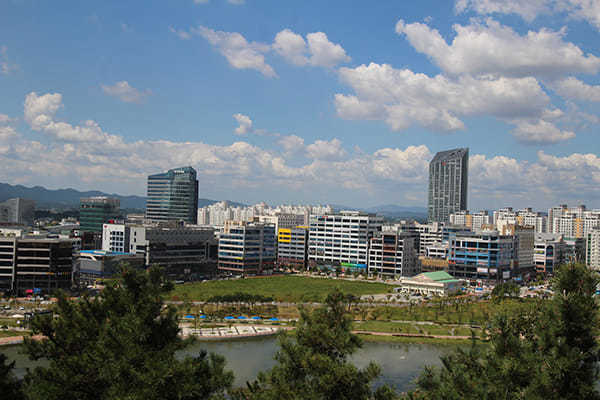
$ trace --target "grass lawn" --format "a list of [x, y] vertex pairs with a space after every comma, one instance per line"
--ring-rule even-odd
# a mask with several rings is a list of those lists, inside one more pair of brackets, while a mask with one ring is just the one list
[[[441, 325], [424, 325], [405, 323], [401, 323], [382, 321], [366, 321], [362, 322], [355, 322], [352, 329], [359, 330], [378, 332], [401, 333], [438, 335], [449, 336], [471, 336], [471, 329], [466, 327], [456, 327]], [[481, 332], [479, 329], [473, 329], [478, 337]]]
[[273, 297], [276, 301], [291, 302], [323, 302], [328, 294], [336, 288], [340, 289], [345, 293], [359, 296], [369, 294], [375, 294], [392, 292], [393, 286], [380, 283], [376, 283], [296, 276], [272, 276], [229, 280], [211, 281], [200, 283], [189, 283], [176, 286], [173, 292], [168, 296], [168, 300], [184, 300], [187, 296], [188, 300], [207, 301], [211, 296], [230, 294], [240, 292]]

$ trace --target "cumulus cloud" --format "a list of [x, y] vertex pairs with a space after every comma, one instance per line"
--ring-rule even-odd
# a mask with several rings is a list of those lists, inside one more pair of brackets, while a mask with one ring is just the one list
[[301, 35], [295, 33], [289, 29], [285, 29], [276, 35], [273, 45], [274, 50], [287, 61], [293, 64], [301, 66], [308, 65], [326, 67], [333, 67], [341, 63], [350, 61], [350, 57], [346, 53], [341, 45], [330, 42], [326, 34], [322, 32], [309, 33], [306, 37], [306, 41]]
[[237, 113], [232, 116], [236, 120], [239, 125], [235, 130], [234, 133], [237, 135], [245, 135], [253, 130], [253, 126], [252, 128], [253, 123], [249, 116], [243, 114]]
[[543, 119], [539, 119], [535, 121], [516, 121], [516, 127], [512, 132], [513, 136], [520, 142], [527, 144], [537, 145], [538, 144], [551, 144], [560, 142], [574, 138], [576, 136], [574, 132], [566, 130], [562, 130], [552, 123]]
[[[9, 125], [0, 125], [0, 181], [58, 186], [68, 182], [78, 188], [94, 188], [143, 192], [147, 175], [181, 165], [192, 165], [199, 173], [201, 185], [228, 193], [259, 189], [263, 194], [296, 190], [300, 193], [322, 191], [328, 201], [335, 195], [364, 197], [365, 201], [374, 196], [393, 196], [398, 201], [425, 204], [428, 166], [434, 152], [424, 145], [401, 148], [386, 147], [370, 152], [346, 150], [339, 139], [317, 140], [306, 146], [302, 138], [292, 135], [280, 137], [281, 148], [270, 150], [241, 141], [226, 145], [213, 145], [201, 142], [176, 142], [168, 140], [128, 141], [120, 135], [105, 133], [97, 122], [90, 121], [77, 125], [57, 120], [57, 113], [63, 106], [60, 93], [44, 94], [30, 93], [25, 100], [24, 118], [34, 131], [47, 135], [41, 142], [19, 133]], [[543, 200], [545, 206], [560, 202], [600, 199], [597, 188], [600, 183], [600, 160], [596, 154], [572, 154], [561, 157], [538, 151], [538, 159], [530, 162], [501, 155], [490, 157], [479, 154], [471, 155], [469, 183], [472, 203], [489, 205], [496, 198], [499, 206], [505, 206], [507, 196], [522, 206], [536, 206]], [[563, 117], [559, 111], [547, 109], [542, 117], [551, 122]], [[292, 164], [286, 158], [286, 153], [299, 149]], [[538, 194], [545, 193], [542, 200]]]
[[596, 102], [600, 102], [600, 86], [596, 85], [589, 85], [572, 76], [567, 78], [553, 82], [551, 85], [554, 91], [564, 98], [583, 101]]
[[11, 122], [12, 120], [8, 115], [0, 113], [0, 124], [5, 124]]
[[101, 85], [103, 92], [108, 95], [115, 97], [124, 102], [133, 103], [141, 103], [147, 96], [151, 95], [151, 91], [148, 89], [141, 91], [133, 87], [126, 81], [120, 81], [111, 86], [107, 85]]
[[584, 20], [600, 30], [600, 1], [596, 0], [529, 0], [525, 1], [517, 0], [457, 0], [455, 4], [455, 9], [457, 13], [472, 11], [481, 15], [487, 15], [496, 13], [501, 14], [514, 14], [518, 15], [529, 22], [533, 21], [538, 15], [557, 13], [565, 13], [571, 18]]
[[[336, 94], [334, 100], [338, 116], [347, 119], [364, 119], [383, 120], [394, 130], [400, 131], [416, 124], [441, 132], [450, 132], [464, 128], [464, 123], [461, 118], [469, 116], [490, 115], [507, 121], [520, 120], [537, 120], [543, 117], [550, 100], [535, 78], [481, 77], [462, 76], [456, 79], [451, 79], [439, 74], [432, 77], [405, 69], [399, 70], [385, 64], [372, 63], [354, 68], [340, 68], [340, 79], [354, 90], [354, 94]], [[547, 142], [552, 143], [557, 140], [557, 135], [553, 135]], [[561, 139], [565, 140], [571, 136], [565, 134]]]
[[287, 135], [282, 137], [278, 140], [278, 144], [283, 148], [285, 153], [291, 154], [299, 152], [304, 150], [304, 139], [296, 135]]
[[473, 75], [494, 74], [513, 77], [535, 76], [540, 77], [553, 77], [576, 73], [596, 74], [600, 69], [600, 58], [590, 54], [586, 54], [574, 44], [564, 41], [566, 30], [554, 31], [544, 28], [539, 31], [530, 31], [522, 37], [511, 28], [503, 25], [492, 19], [488, 18], [484, 24], [474, 21], [465, 26], [455, 24], [453, 28], [457, 35], [449, 45], [438, 31], [422, 23], [405, 24], [401, 19], [396, 26], [396, 33], [405, 35], [410, 44], [419, 52], [425, 54], [446, 73], [454, 75], [467, 74]]
[[338, 160], [342, 159], [347, 156], [347, 152], [342, 148], [342, 143], [339, 139], [335, 138], [330, 141], [322, 140], [317, 140], [313, 143], [307, 146], [306, 147], [306, 151], [309, 158], [317, 160]]
[[[200, 35], [218, 50], [227, 60], [231, 66], [237, 69], [253, 69], [261, 72], [264, 76], [271, 77], [276, 77], [277, 75], [272, 67], [265, 62], [264, 54], [270, 50], [270, 46], [264, 43], [252, 42], [248, 42], [240, 33], [232, 32], [216, 31], [200, 25], [198, 28], [192, 28], [190, 33]], [[173, 29], [173, 31], [181, 38], [182, 34]]]

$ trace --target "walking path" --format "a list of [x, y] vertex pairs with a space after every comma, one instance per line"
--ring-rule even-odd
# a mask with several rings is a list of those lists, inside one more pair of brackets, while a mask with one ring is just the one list
[[[22, 344], [24, 340], [24, 336], [14, 336], [10, 337], [0, 338], [0, 346], [15, 345]], [[40, 340], [45, 336], [41, 335], [36, 335], [31, 337], [34, 340]]]
[[363, 331], [357, 330], [352, 332], [356, 334], [360, 334], [378, 336], [384, 336], [407, 337], [431, 338], [436, 339], [447, 339], [466, 340], [471, 339], [471, 336], [463, 336], [455, 335], [457, 336], [443, 335], [417, 334], [407, 333], [393, 333], [385, 332]]

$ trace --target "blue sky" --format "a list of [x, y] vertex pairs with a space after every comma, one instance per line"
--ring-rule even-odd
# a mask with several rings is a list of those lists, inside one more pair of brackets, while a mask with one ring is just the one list
[[379, 1], [375, 2], [343, 1], [195, 0], [104, 2], [7, 0], [0, 8], [0, 181], [57, 188], [97, 189], [125, 194], [144, 194], [146, 175], [186, 164], [198, 169], [201, 197], [244, 201], [335, 203], [356, 206], [387, 204], [426, 205], [427, 163], [437, 151], [455, 147], [470, 147], [470, 209], [511, 206], [545, 208], [563, 201], [599, 207], [600, 168], [598, 128], [600, 124], [600, 0], [539, 0]]

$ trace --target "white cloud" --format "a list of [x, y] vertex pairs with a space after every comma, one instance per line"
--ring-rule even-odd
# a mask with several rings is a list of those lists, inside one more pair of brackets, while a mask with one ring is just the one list
[[525, 1], [513, 0], [457, 0], [455, 4], [455, 9], [457, 13], [462, 13], [468, 10], [471, 10], [479, 14], [491, 14], [495, 13], [504, 14], [515, 14], [519, 15], [527, 21], [531, 21], [541, 14], [549, 13], [551, 0], [529, 0]]
[[105, 85], [101, 85], [102, 90], [109, 95], [117, 98], [124, 102], [134, 103], [138, 103], [142, 102], [145, 98], [151, 95], [151, 91], [148, 89], [141, 91], [133, 87], [126, 81], [120, 81], [111, 86]]
[[176, 35], [181, 39], [184, 40], [188, 40], [192, 37], [190, 33], [183, 30], [178, 30], [172, 27], [172, 26], [170, 27], [169, 28], [170, 32], [174, 33]]
[[240, 125], [235, 129], [234, 133], [237, 135], [245, 135], [253, 130], [253, 126], [252, 128], [253, 123], [249, 116], [238, 113], [237, 113], [233, 115], [233, 117], [237, 122]]
[[[255, 42], [248, 42], [240, 33], [232, 32], [216, 31], [200, 25], [198, 28], [192, 28], [191, 32], [200, 35], [218, 50], [228, 61], [231, 66], [237, 69], [253, 69], [261, 72], [264, 76], [271, 77], [276, 77], [277, 75], [272, 67], [265, 62], [264, 54], [270, 50], [270, 46], [266, 44]], [[181, 33], [177, 34], [181, 37]]]
[[350, 58], [339, 44], [335, 44], [329, 41], [326, 34], [322, 32], [315, 32], [307, 35], [308, 47], [310, 55], [309, 63], [314, 66], [332, 67], [340, 63], [350, 61]]
[[530, 31], [525, 35], [521, 36], [512, 29], [488, 18], [484, 24], [474, 21], [465, 26], [457, 24], [453, 26], [456, 34], [450, 46], [437, 30], [421, 23], [405, 24], [401, 19], [396, 26], [397, 34], [404, 34], [413, 47], [418, 51], [428, 56], [447, 73], [454, 75], [467, 74], [475, 75], [492, 74], [515, 77], [535, 76], [540, 77], [553, 77], [576, 73], [596, 74], [600, 69], [600, 58], [590, 54], [586, 54], [575, 44], [563, 41], [566, 30], [554, 31], [543, 28], [538, 32]]
[[299, 152], [304, 150], [304, 139], [296, 135], [287, 135], [280, 138], [278, 142], [283, 148], [285, 153], [291, 154]]
[[572, 76], [561, 80], [553, 82], [551, 86], [556, 93], [565, 98], [576, 100], [595, 102], [600, 102], [600, 86], [596, 85], [589, 85]]
[[513, 136], [519, 141], [525, 144], [552, 144], [568, 140], [573, 138], [576, 136], [574, 132], [566, 130], [562, 130], [552, 123], [542, 119], [535, 121], [529, 121], [525, 120], [516, 122], [516, 127], [512, 132]]
[[339, 139], [335, 138], [330, 141], [322, 140], [317, 140], [313, 143], [307, 146], [306, 145], [306, 149], [307, 157], [311, 159], [329, 161], [335, 161], [343, 159], [347, 156], [347, 152], [341, 146], [342, 143]]
[[273, 44], [273, 48], [276, 52], [290, 63], [300, 66], [306, 65], [308, 62], [306, 42], [302, 36], [293, 32], [288, 28], [277, 33]]
[[17, 65], [10, 62], [9, 58], [8, 57], [8, 50], [7, 46], [3, 45], [1, 46], [0, 47], [0, 74], [7, 75], [13, 71], [17, 69]]
[[519, 0], [457, 0], [455, 4], [455, 9], [457, 13], [469, 11], [473, 11], [478, 14], [485, 15], [497, 13], [500, 14], [515, 14], [530, 22], [540, 15], [556, 13], [565, 13], [571, 18], [584, 20], [597, 28], [600, 28], [600, 1], [596, 0], [529, 0], [525, 1]]
[[276, 52], [290, 63], [301, 66], [308, 65], [326, 67], [333, 67], [341, 63], [350, 61], [350, 57], [346, 53], [342, 46], [329, 41], [326, 34], [322, 32], [308, 33], [305, 40], [301, 35], [295, 33], [289, 29], [285, 29], [277, 34], [273, 44], [273, 48]]
[[0, 124], [5, 124], [11, 122], [12, 120], [8, 115], [0, 113]]
[[405, 69], [399, 70], [385, 64], [372, 63], [354, 68], [340, 68], [340, 79], [354, 90], [354, 95], [335, 94], [335, 104], [338, 115], [346, 119], [366, 119], [383, 120], [394, 130], [401, 131], [416, 123], [437, 131], [449, 132], [465, 128], [461, 118], [467, 116], [490, 115], [503, 119], [528, 118], [540, 118], [549, 103], [548, 97], [534, 78], [511, 78], [501, 77], [496, 79], [488, 77], [474, 78], [466, 75], [454, 80], [439, 75], [432, 77]]
[[245, 0], [227, 0], [228, 3], [235, 5], [241, 5], [245, 4]]
[[[434, 153], [425, 145], [402, 148], [383, 148], [370, 152], [345, 150], [340, 139], [316, 140], [307, 146], [299, 136], [291, 135], [279, 138], [280, 149], [270, 150], [241, 141], [226, 145], [213, 145], [201, 142], [176, 142], [168, 140], [144, 141], [127, 141], [123, 136], [105, 133], [94, 120], [76, 126], [57, 120], [56, 115], [63, 105], [60, 93], [43, 94], [30, 93], [25, 100], [25, 120], [34, 130], [48, 135], [42, 142], [21, 135], [11, 126], [0, 126], [0, 181], [25, 184], [41, 184], [52, 187], [63, 186], [65, 182], [77, 188], [96, 188], [105, 190], [144, 193], [147, 175], [181, 165], [192, 165], [198, 171], [202, 186], [230, 194], [256, 190], [264, 199], [282, 192], [293, 196], [305, 193], [322, 193], [326, 201], [355, 198], [359, 201], [370, 201], [374, 198], [393, 197], [397, 203], [426, 204], [426, 195], [428, 164]], [[475, 153], [470, 160], [470, 205], [504, 206], [509, 195], [513, 205], [532, 206], [547, 206], [558, 202], [600, 200], [597, 188], [600, 183], [600, 158], [595, 154], [573, 154], [560, 157], [538, 151], [538, 159], [530, 162], [501, 155], [490, 157]], [[543, 113], [543, 118], [553, 122], [564, 116], [550, 108]], [[286, 153], [298, 149], [293, 163], [287, 162]]]
[[208, 4], [210, 0], [194, 0], [194, 4]]
[[35, 92], [31, 92], [26, 97], [24, 109], [25, 120], [33, 130], [43, 132], [62, 141], [87, 142], [92, 142], [103, 143], [107, 149], [113, 147], [117, 147], [122, 144], [121, 138], [117, 136], [108, 134], [104, 132], [95, 121], [89, 120], [83, 122], [83, 125], [78, 125], [74, 126], [67, 123], [55, 120], [55, 115], [58, 110], [63, 107], [61, 94], [57, 93], [38, 96]]

